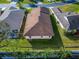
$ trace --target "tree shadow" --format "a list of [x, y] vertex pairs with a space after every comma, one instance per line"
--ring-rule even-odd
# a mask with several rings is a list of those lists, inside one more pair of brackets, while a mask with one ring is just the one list
[[61, 37], [59, 33], [58, 28], [56, 24], [56, 20], [53, 15], [50, 16], [51, 20], [54, 33], [54, 37], [51, 37], [53, 38], [49, 40], [47, 39], [35, 39], [31, 41], [29, 39], [30, 44], [32, 45], [32, 49], [37, 49], [35, 50], [41, 49], [45, 49], [49, 48], [54, 49], [58, 49], [62, 47], [64, 47], [63, 44], [62, 39], [61, 41]]

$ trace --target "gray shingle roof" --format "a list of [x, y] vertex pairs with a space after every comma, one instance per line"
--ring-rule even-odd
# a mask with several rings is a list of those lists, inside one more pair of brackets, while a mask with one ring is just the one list
[[[59, 20], [63, 26], [66, 30], [70, 30], [79, 28], [79, 15], [75, 14], [77, 13], [71, 12], [62, 12], [59, 10], [57, 9], [59, 8], [54, 8], [52, 9]], [[66, 16], [67, 18], [68, 19], [65, 18]]]
[[24, 11], [23, 10], [15, 9], [10, 10], [8, 9], [10, 8], [6, 9], [0, 17], [0, 21], [3, 21], [9, 24], [11, 30], [16, 29], [20, 30], [20, 26], [21, 27], [24, 16]]
[[[12, 6], [8, 6], [0, 17], [0, 21], [4, 20], [7, 16], [8, 18], [8, 16], [11, 12], [13, 10], [18, 10], [16, 8]], [[12, 10], [11, 11], [11, 9], [12, 9]]]
[[20, 31], [20, 27], [21, 27], [24, 15], [24, 11], [22, 10], [7, 10], [10, 12], [8, 16], [9, 17], [7, 17], [3, 20], [9, 24], [11, 29], [19, 29]]
[[67, 17], [70, 25], [69, 28], [69, 30], [75, 29], [79, 29], [79, 15], [72, 15], [74, 16], [69, 16]]
[[68, 13], [62, 13], [57, 9], [59, 8], [53, 8], [53, 10], [55, 14], [61, 23], [64, 27], [66, 29], [68, 29], [69, 25], [68, 21], [63, 17], [68, 15], [66, 14]]

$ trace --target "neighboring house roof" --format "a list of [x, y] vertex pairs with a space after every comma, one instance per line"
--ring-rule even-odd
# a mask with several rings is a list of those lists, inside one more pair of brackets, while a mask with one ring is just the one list
[[[60, 12], [62, 11], [57, 8], [52, 8], [59, 21], [63, 26], [66, 30], [71, 30], [75, 28], [76, 30], [78, 27], [78, 25], [79, 21], [78, 23], [79, 17], [79, 15], [75, 14], [77, 13], [71, 12]], [[75, 20], [74, 21], [74, 19], [75, 19]]]
[[63, 26], [65, 29], [68, 29], [69, 25], [68, 21], [63, 17], [67, 15], [67, 13], [61, 13], [61, 11], [57, 8], [52, 8], [52, 9], [57, 17], [59, 21]]
[[4, 21], [8, 23], [11, 27], [9, 28], [14, 29], [19, 29], [20, 30], [24, 16], [24, 11], [22, 10], [12, 10], [14, 11], [9, 11], [11, 12], [8, 16]]
[[69, 22], [70, 26], [69, 25], [69, 30], [75, 29], [79, 29], [79, 15], [74, 15], [72, 16], [68, 16], [67, 18]]
[[45, 8], [37, 8], [33, 9], [31, 13], [28, 14], [25, 26], [24, 32], [24, 36], [53, 36], [54, 35], [51, 22], [50, 19], [50, 15], [48, 14], [49, 12], [49, 10]]
[[3, 20], [7, 17], [8, 17], [8, 16], [11, 12], [11, 10], [18, 10], [16, 8], [12, 6], [8, 6], [4, 11], [0, 17], [0, 21]]
[[22, 10], [15, 9], [11, 10], [7, 9], [7, 11], [6, 9], [0, 17], [0, 21], [3, 21], [9, 24], [11, 30], [15, 29], [19, 29], [20, 31], [20, 27], [21, 27], [24, 15], [24, 11]]

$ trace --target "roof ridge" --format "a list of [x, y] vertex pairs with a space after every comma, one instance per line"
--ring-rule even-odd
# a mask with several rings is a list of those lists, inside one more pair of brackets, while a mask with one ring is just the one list
[[[30, 26], [27, 24], [27, 20], [25, 26], [28, 26], [24, 28], [27, 29], [28, 27], [28, 29], [24, 34], [31, 30], [39, 21], [38, 19], [35, 23]], [[29, 27], [30, 27], [30, 28], [29, 29]]]
[[[35, 21], [32, 23], [32, 25], [29, 25], [27, 24], [29, 20], [27, 20], [25, 26], [27, 26], [27, 27], [25, 27], [26, 30], [28, 28], [28, 30], [27, 31], [25, 30], [24, 34], [31, 30], [39, 22], [39, 19], [38, 19], [39, 17], [35, 17], [35, 16], [39, 16], [40, 13], [40, 9], [38, 9], [39, 10], [39, 13], [37, 14], [37, 11], [33, 12], [34, 10], [37, 10], [37, 8], [36, 8], [35, 9], [31, 11], [31, 13], [30, 14], [28, 14], [27, 19], [28, 19], [29, 15], [31, 17], [31, 16], [34, 16], [35, 17], [35, 19], [34, 19]], [[35, 20], [36, 18], [37, 20]], [[35, 13], [36, 12], [36, 14]], [[37, 14], [37, 15], [36, 15]]]

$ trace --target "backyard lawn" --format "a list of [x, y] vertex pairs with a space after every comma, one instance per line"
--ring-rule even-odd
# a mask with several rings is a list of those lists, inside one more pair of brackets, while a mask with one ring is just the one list
[[56, 25], [55, 19], [51, 16], [51, 19], [54, 31], [55, 36], [50, 40], [45, 39], [47, 40], [43, 39], [45, 40], [41, 40], [39, 39], [30, 41], [26, 39], [23, 38], [19, 39], [12, 39], [2, 40], [0, 43], [0, 51], [12, 51], [10, 52], [15, 51], [22, 51], [22, 52], [30, 50], [34, 50], [37, 51], [35, 50], [41, 51], [42, 50], [43, 51], [47, 49], [54, 50], [58, 50], [63, 47], [63, 43], [62, 43], [60, 35], [58, 31], [58, 29]]
[[73, 3], [75, 4], [70, 4], [58, 7], [64, 12], [74, 12], [79, 13], [79, 9], [78, 6], [79, 8], [79, 3]]

